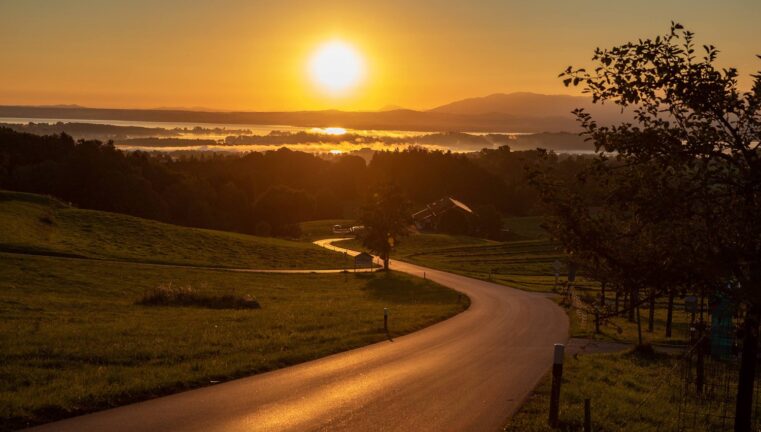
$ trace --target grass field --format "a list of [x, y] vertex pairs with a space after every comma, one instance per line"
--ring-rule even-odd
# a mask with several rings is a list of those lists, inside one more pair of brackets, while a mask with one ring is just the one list
[[510, 419], [505, 431], [513, 432], [566, 431], [582, 431], [584, 415], [584, 399], [590, 398], [592, 407], [592, 422], [594, 431], [646, 431], [671, 430], [678, 413], [678, 404], [671, 403], [674, 393], [676, 358], [665, 354], [646, 354], [629, 351], [624, 353], [602, 354], [591, 354], [576, 356], [566, 355], [560, 402], [560, 427], [554, 430], [548, 426], [548, 415], [551, 384], [551, 377], [547, 375], [515, 416]]
[[[412, 332], [464, 310], [457, 293], [428, 281], [393, 273], [388, 277], [378, 274], [254, 274], [198, 269], [161, 268], [137, 263], [121, 263], [0, 253], [0, 368], [0, 429], [6, 430], [122, 404], [190, 388], [279, 368], [385, 339], [383, 331], [383, 307], [389, 307], [391, 336]], [[261, 309], [226, 310], [197, 307], [144, 306], [136, 304], [148, 290], [169, 282], [176, 286], [188, 286], [205, 295], [252, 295], [261, 305]]]
[[[655, 310], [653, 332], [648, 332], [648, 318], [649, 310], [646, 304], [640, 309], [643, 343], [661, 345], [684, 345], [689, 341], [690, 335], [689, 331], [691, 319], [689, 313], [685, 312], [683, 299], [675, 299], [672, 321], [672, 335], [669, 339], [665, 335], [667, 312], [666, 298], [657, 298]], [[630, 322], [627, 316], [614, 316], [601, 323], [600, 333], [595, 333], [594, 314], [584, 314], [573, 310], [569, 310], [571, 329], [571, 336], [602, 340], [606, 340], [634, 344], [638, 343], [637, 326], [636, 322]], [[614, 293], [606, 292], [607, 305], [612, 307], [614, 299]], [[592, 294], [596, 295], [600, 292], [595, 290]]]
[[313, 269], [342, 268], [345, 264], [342, 256], [307, 243], [217, 231], [182, 227], [119, 214], [72, 208], [54, 199], [38, 195], [0, 191], [0, 251], [63, 256], [76, 256], [90, 258], [198, 266], [235, 267], [268, 269], [283, 268], [309, 268]]

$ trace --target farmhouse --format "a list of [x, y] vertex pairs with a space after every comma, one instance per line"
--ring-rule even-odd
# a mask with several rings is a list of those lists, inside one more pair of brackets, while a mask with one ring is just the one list
[[448, 212], [453, 211], [462, 212], [471, 216], [474, 212], [465, 204], [451, 197], [446, 197], [426, 205], [426, 208], [413, 214], [412, 218], [415, 225], [418, 230], [430, 230], [434, 231], [438, 229], [441, 216]]

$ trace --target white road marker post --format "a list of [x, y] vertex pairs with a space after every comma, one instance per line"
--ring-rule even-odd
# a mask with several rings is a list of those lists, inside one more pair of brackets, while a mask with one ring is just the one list
[[552, 428], [556, 428], [558, 424], [559, 410], [559, 402], [561, 386], [564, 354], [564, 345], [557, 343], [554, 346], [554, 352], [552, 374], [552, 382], [550, 406], [549, 419], [549, 424]]

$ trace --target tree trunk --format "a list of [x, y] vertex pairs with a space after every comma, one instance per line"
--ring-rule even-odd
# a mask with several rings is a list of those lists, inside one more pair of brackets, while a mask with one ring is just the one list
[[671, 338], [672, 336], [673, 309], [674, 301], [674, 291], [669, 289], [668, 300], [667, 310], [666, 329], [665, 334], [666, 338]]
[[636, 309], [636, 319], [638, 335], [638, 346], [643, 346], [642, 331], [640, 312], [640, 306], [636, 300], [633, 304]]
[[704, 318], [705, 300], [705, 296], [702, 288], [701, 291], [700, 295], [699, 316], [699, 320], [702, 324], [704, 322]]
[[603, 307], [605, 306], [606, 296], [606, 281], [603, 281], [601, 284], [601, 293], [600, 306]]
[[629, 322], [636, 322], [635, 311], [635, 306], [638, 310], [639, 304], [638, 306], [639, 300], [637, 290], [636, 288], [632, 288], [630, 293], [629, 300]]
[[619, 308], [620, 288], [621, 287], [616, 287], [615, 290], [614, 310], [614, 314], [618, 315], [619, 309]]
[[750, 432], [753, 407], [753, 396], [755, 380], [755, 369], [758, 351], [758, 338], [759, 308], [755, 306], [750, 308], [743, 324], [743, 344], [741, 361], [738, 382], [735, 423], [734, 432]]
[[653, 292], [650, 297], [649, 304], [648, 330], [649, 334], [654, 332], [654, 326], [655, 304], [655, 293]]

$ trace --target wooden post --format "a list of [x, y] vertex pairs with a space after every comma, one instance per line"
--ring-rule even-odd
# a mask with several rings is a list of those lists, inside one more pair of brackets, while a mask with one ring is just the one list
[[641, 319], [640, 312], [640, 306], [638, 302], [633, 304], [637, 305], [635, 306], [636, 310], [636, 318], [638, 337], [638, 345], [640, 346], [643, 344], [642, 333]]
[[673, 314], [674, 302], [674, 293], [673, 289], [669, 290], [668, 303], [667, 308], [666, 331], [665, 335], [668, 339], [672, 337]]
[[704, 351], [705, 341], [703, 337], [704, 333], [704, 322], [699, 322], [698, 327], [697, 357], [696, 366], [696, 389], [698, 396], [703, 395], [704, 385], [704, 367], [704, 356], [705, 352]]
[[591, 432], [591, 400], [587, 397], [584, 401], [584, 432]]
[[556, 428], [558, 425], [559, 409], [559, 402], [562, 378], [564, 351], [564, 344], [554, 344], [554, 352], [552, 374], [552, 382], [549, 417], [549, 424], [552, 428]]
[[600, 333], [600, 313], [598, 308], [595, 308], [595, 333], [598, 334]]
[[758, 351], [758, 339], [759, 311], [757, 307], [753, 306], [748, 312], [743, 323], [744, 332], [741, 362], [739, 374], [736, 404], [735, 424], [734, 427], [735, 432], [747, 432], [751, 431], [752, 421], [754, 388], [756, 371], [755, 370]]

